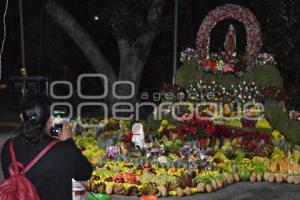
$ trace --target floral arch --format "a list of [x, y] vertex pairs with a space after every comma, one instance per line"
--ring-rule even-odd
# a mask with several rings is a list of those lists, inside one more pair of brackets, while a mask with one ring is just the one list
[[201, 25], [199, 30], [197, 34], [197, 44], [196, 42], [197, 50], [197, 55], [201, 64], [207, 57], [209, 53], [209, 47], [210, 35], [211, 31], [215, 26], [218, 22], [228, 18], [233, 18], [244, 24], [246, 30], [247, 38], [246, 55], [247, 63], [247, 67], [251, 67], [255, 66], [255, 63], [258, 55], [259, 55], [262, 44], [261, 37], [261, 32], [260, 25], [257, 19], [252, 12], [248, 9], [237, 5], [231, 4], [227, 4], [220, 6], [213, 10], [209, 12], [209, 13], [205, 18]]

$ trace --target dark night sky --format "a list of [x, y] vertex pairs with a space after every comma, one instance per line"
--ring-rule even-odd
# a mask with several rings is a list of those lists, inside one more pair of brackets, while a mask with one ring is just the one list
[[[48, 75], [55, 79], [60, 79], [63, 72], [64, 67], [67, 66], [72, 69], [75, 73], [94, 72], [87, 60], [67, 34], [46, 15], [45, 34], [45, 60], [42, 59], [43, 55], [42, 37], [43, 29], [43, 17], [42, 1], [32, 0], [26, 0], [24, 3], [24, 14], [25, 36], [27, 63], [29, 73], [35, 75]], [[103, 9], [110, 0], [60, 0], [59, 3], [75, 17], [79, 22], [88, 32], [97, 43], [117, 71], [118, 61], [118, 54], [116, 41], [108, 26], [104, 26], [101, 20], [95, 22], [94, 17], [103, 14]], [[240, 0], [229, 1], [223, 0], [193, 0], [185, 1], [181, 0], [179, 8], [179, 29], [178, 33], [179, 51], [187, 47], [195, 47], [196, 35], [198, 29], [203, 19], [208, 12], [214, 8], [224, 3], [235, 3], [243, 5], [250, 8], [260, 21], [264, 21], [264, 13], [266, 10], [261, 0], [246, 1]], [[159, 88], [165, 83], [169, 83], [171, 79], [172, 69], [172, 59], [173, 37], [172, 27], [173, 7], [173, 1], [167, 1], [164, 11], [164, 17], [170, 17], [170, 28], [163, 29], [157, 37], [154, 44], [144, 71], [142, 82], [142, 88]], [[4, 55], [4, 79], [6, 79], [11, 75], [17, 75], [20, 64], [19, 32], [18, 11], [17, 1], [10, 0], [7, 18], [8, 27], [8, 35]], [[225, 35], [228, 25], [233, 21], [227, 20], [217, 25], [212, 33], [213, 43], [213, 48], [217, 49], [223, 45], [224, 37], [218, 37], [218, 35]], [[244, 28], [240, 23], [233, 22], [237, 28], [238, 34], [238, 47], [240, 50], [244, 48], [246, 43]], [[5, 1], [0, 1], [0, 15], [3, 16], [4, 5]], [[0, 35], [2, 39], [2, 21]]]

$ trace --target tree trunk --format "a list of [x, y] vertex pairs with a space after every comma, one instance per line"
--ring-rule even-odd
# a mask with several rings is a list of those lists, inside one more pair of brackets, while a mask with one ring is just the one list
[[[131, 42], [123, 38], [117, 38], [118, 42], [120, 58], [120, 65], [119, 80], [131, 81], [136, 86], [134, 91], [135, 97], [132, 101], [137, 101], [137, 95], [139, 91], [140, 82], [142, 77], [144, 67], [146, 63], [154, 40], [157, 34], [157, 30], [153, 30], [150, 32], [144, 34], [140, 36], [133, 42]], [[147, 17], [149, 22], [153, 24], [158, 24], [162, 16], [162, 13], [165, 2], [164, 0], [153, 0], [152, 4]], [[118, 92], [125, 95], [129, 93], [128, 87], [120, 87]]]
[[64, 30], [73, 40], [78, 46], [85, 55], [97, 73], [106, 75], [108, 80], [108, 91], [109, 91], [107, 99], [108, 102], [112, 101], [112, 95], [110, 91], [114, 82], [117, 81], [117, 77], [111, 65], [104, 56], [96, 44], [96, 43], [90, 36], [77, 22], [74, 18], [57, 3], [53, 0], [49, 0], [46, 5], [46, 9], [55, 22], [59, 24]]
[[[134, 93], [136, 98], [138, 93], [140, 83], [142, 76], [144, 67], [148, 57], [155, 35], [154, 33], [150, 33], [149, 35], [142, 37], [136, 42], [132, 43], [124, 39], [119, 39], [118, 41], [120, 56], [120, 65], [119, 80], [124, 81], [130, 81], [135, 84]], [[120, 87], [118, 91], [119, 93], [124, 95], [128, 94], [128, 87]], [[137, 100], [134, 97], [133, 101]]]
[[[100, 50], [90, 36], [77, 22], [73, 17], [62, 8], [59, 4], [52, 0], [49, 0], [46, 5], [46, 10], [50, 15], [65, 31], [74, 41], [85, 55], [97, 72], [106, 75], [108, 79], [109, 94], [107, 100], [110, 109], [114, 102], [119, 101], [112, 96], [111, 88], [114, 82], [118, 80], [123, 81], [129, 81], [133, 82], [135, 86], [134, 93], [134, 98], [127, 101], [133, 102], [136, 100], [143, 71], [144, 66], [146, 62], [155, 37], [157, 33], [157, 29], [138, 37], [133, 43], [121, 38], [117, 38], [119, 47], [120, 59], [120, 69], [118, 77], [114, 71], [112, 66], [105, 58]], [[157, 25], [161, 17], [165, 0], [153, 0], [151, 7], [148, 14], [148, 21], [153, 24]], [[117, 95], [129, 95], [130, 91], [124, 85], [120, 85], [117, 90]]]

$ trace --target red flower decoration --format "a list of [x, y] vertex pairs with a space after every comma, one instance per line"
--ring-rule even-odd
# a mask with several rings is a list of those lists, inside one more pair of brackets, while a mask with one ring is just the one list
[[198, 130], [195, 128], [191, 128], [190, 127], [189, 132], [194, 135], [198, 133]]
[[207, 140], [208, 142], [208, 139], [206, 138], [200, 138], [198, 141], [201, 147], [206, 147], [208, 144]]
[[203, 67], [208, 71], [216, 72], [217, 68], [217, 63], [215, 61], [207, 59], [208, 60], [205, 60], [204, 64], [203, 62]]
[[128, 133], [124, 135], [124, 142], [126, 143], [130, 143], [132, 141], [133, 133], [131, 130], [129, 133], [128, 131]]

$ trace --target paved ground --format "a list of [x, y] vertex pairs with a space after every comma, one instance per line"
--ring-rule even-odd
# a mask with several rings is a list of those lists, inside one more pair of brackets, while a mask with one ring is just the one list
[[[225, 188], [212, 193], [205, 193], [187, 197], [175, 197], [161, 198], [161, 200], [300, 200], [300, 185], [282, 184], [277, 184], [273, 183], [273, 184], [263, 182], [259, 183], [255, 183], [253, 184], [244, 182], [229, 186]], [[112, 200], [138, 200], [138, 197], [131, 197], [113, 196]]]

